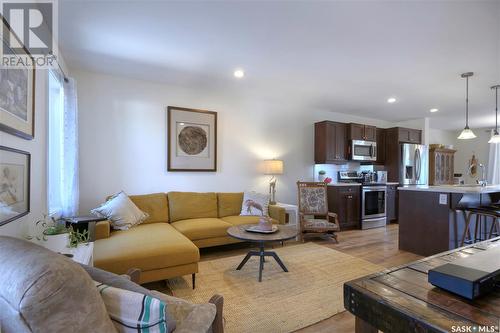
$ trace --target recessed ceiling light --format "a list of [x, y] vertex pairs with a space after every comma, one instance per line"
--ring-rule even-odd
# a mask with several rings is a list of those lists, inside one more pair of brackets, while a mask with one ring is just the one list
[[396, 98], [392, 97], [391, 97], [387, 99], [387, 102], [392, 104], [393, 103], [397, 102], [396, 101]]
[[431, 108], [430, 111], [432, 113], [438, 112], [440, 110], [436, 108]]
[[243, 78], [245, 75], [245, 73], [243, 69], [236, 69], [233, 74], [235, 76], [233, 77], [239, 78]]

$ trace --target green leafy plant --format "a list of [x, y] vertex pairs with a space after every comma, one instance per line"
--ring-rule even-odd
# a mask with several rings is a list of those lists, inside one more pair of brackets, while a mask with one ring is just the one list
[[69, 242], [68, 246], [71, 248], [75, 248], [76, 247], [80, 244], [89, 242], [89, 234], [87, 230], [83, 230], [83, 232], [79, 232], [78, 230], [75, 230], [71, 227], [68, 228], [69, 232]]
[[61, 234], [68, 233], [68, 228], [67, 228], [62, 224], [55, 224], [55, 225], [47, 227], [43, 232], [43, 235], [49, 236], [53, 235], [57, 235]]

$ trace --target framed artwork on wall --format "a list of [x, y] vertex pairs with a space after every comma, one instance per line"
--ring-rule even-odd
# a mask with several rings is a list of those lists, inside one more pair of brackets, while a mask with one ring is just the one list
[[27, 152], [11, 148], [0, 146], [0, 226], [15, 220], [29, 213], [30, 209], [30, 173], [31, 155]]
[[217, 112], [179, 107], [168, 106], [167, 111], [167, 171], [216, 171], [217, 167]]
[[[19, 53], [16, 48], [15, 54], [20, 60], [31, 59], [32, 63], [27, 66], [12, 67], [0, 66], [0, 130], [19, 137], [30, 140], [34, 138], [34, 128], [35, 74], [34, 59], [26, 48], [23, 48], [23, 54]], [[5, 39], [8, 33], [18, 39], [20, 46], [22, 44], [13, 32], [6, 20], [2, 16], [2, 46], [4, 50], [8, 49], [12, 50]]]

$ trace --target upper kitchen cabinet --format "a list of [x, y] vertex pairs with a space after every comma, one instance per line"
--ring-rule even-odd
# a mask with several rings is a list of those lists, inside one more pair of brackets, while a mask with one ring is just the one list
[[422, 131], [417, 129], [403, 128], [399, 127], [398, 130], [398, 138], [399, 142], [404, 143], [408, 143], [421, 144], [422, 142]]
[[376, 141], [376, 127], [374, 126], [359, 124], [354, 123], [350, 123], [349, 125], [348, 123], [348, 139], [351, 140]]
[[346, 124], [330, 121], [324, 121], [315, 123], [315, 164], [336, 163], [344, 163], [347, 159], [346, 146], [347, 148], [347, 131]]
[[384, 164], [385, 162], [386, 151], [385, 147], [386, 143], [386, 135], [385, 130], [380, 128], [376, 128], [376, 133], [377, 153], [377, 158], [376, 163], [379, 164]]

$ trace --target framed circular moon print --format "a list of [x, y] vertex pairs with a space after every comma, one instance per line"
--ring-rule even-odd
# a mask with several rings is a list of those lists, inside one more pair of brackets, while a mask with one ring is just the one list
[[168, 106], [167, 109], [167, 171], [217, 171], [217, 112], [196, 109]]

